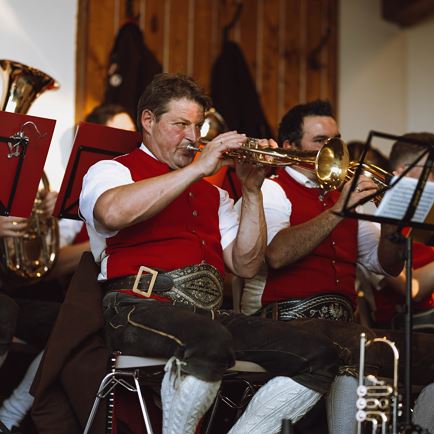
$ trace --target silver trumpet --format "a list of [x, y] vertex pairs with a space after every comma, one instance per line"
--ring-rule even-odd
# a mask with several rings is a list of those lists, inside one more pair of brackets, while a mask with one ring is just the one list
[[[356, 418], [357, 422], [357, 433], [362, 434], [362, 426], [366, 423], [370, 422], [372, 427], [371, 433], [375, 434], [379, 433], [384, 434], [398, 434], [397, 421], [399, 415], [400, 401], [398, 391], [398, 374], [399, 352], [394, 342], [385, 338], [377, 338], [367, 341], [365, 333], [361, 333], [360, 340], [360, 351], [359, 384], [357, 390], [358, 397], [356, 406], [357, 406]], [[369, 375], [365, 376], [364, 372], [365, 368], [365, 349], [375, 343], [380, 343], [389, 346], [393, 353], [394, 363], [394, 368], [393, 383], [389, 384], [373, 375]]]

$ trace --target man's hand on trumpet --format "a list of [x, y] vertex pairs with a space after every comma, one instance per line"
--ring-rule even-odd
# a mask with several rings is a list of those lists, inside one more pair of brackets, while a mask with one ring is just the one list
[[[364, 198], [374, 193], [378, 190], [378, 187], [373, 180], [369, 177], [362, 175], [359, 178], [358, 183], [355, 190], [351, 192], [347, 206], [350, 207], [352, 206]], [[333, 208], [334, 212], [340, 212], [342, 209], [350, 190], [351, 185], [354, 180], [348, 180], [344, 185], [342, 189], [342, 193]]]
[[[257, 162], [252, 158], [236, 162], [236, 173], [242, 184], [244, 189], [251, 190], [256, 190], [260, 189], [265, 178], [269, 173], [270, 167]], [[257, 141], [258, 147], [262, 149], [269, 148], [277, 148], [278, 146], [276, 142], [272, 139], [258, 139]], [[263, 157], [266, 159], [269, 157], [265, 156]]]
[[233, 160], [227, 158], [225, 154], [230, 151], [236, 150], [241, 147], [246, 138], [246, 134], [240, 134], [236, 131], [230, 131], [219, 135], [209, 142], [202, 148], [200, 148], [201, 154], [199, 158], [195, 160], [194, 164], [201, 166], [202, 177], [213, 176], [220, 168], [226, 165], [233, 165]]

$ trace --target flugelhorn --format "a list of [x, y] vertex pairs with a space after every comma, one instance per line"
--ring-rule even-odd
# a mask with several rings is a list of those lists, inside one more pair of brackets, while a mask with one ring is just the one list
[[[29, 283], [46, 275], [52, 268], [57, 258], [59, 240], [57, 219], [51, 216], [45, 216], [41, 207], [42, 200], [49, 190], [48, 180], [44, 172], [41, 182], [41, 186], [37, 194], [31, 215], [28, 221], [28, 227], [23, 237], [4, 237], [0, 242], [0, 267], [2, 274], [2, 279], [13, 285]], [[24, 114], [26, 113], [35, 99], [46, 90], [56, 89], [60, 86], [53, 78], [41, 71], [18, 62], [7, 60], [0, 60], [0, 74], [2, 82], [2, 93], [0, 101], [0, 110]]]
[[[296, 166], [304, 168], [315, 173], [317, 181], [320, 187], [325, 190], [330, 190], [339, 189], [344, 182], [351, 179], [360, 163], [356, 161], [350, 161], [348, 149], [346, 143], [341, 139], [337, 137], [333, 137], [328, 139], [319, 151], [307, 151], [279, 148], [261, 148], [259, 145], [259, 139], [249, 138], [243, 143], [241, 147], [235, 150], [228, 151], [225, 155], [229, 158], [239, 161], [246, 161], [274, 167], [287, 166]], [[380, 188], [385, 186], [388, 179], [391, 175], [380, 168], [370, 164], [362, 163], [362, 174], [371, 177], [376, 184]], [[189, 149], [200, 152], [203, 149], [199, 146], [188, 146]], [[199, 144], [208, 142], [199, 139]]]

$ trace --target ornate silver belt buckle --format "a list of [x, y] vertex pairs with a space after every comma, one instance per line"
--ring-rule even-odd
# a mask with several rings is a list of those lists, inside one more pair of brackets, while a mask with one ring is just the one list
[[[158, 273], [158, 271], [152, 269], [142, 265], [140, 267], [135, 279], [134, 285], [132, 289], [133, 292], [140, 295], [145, 297], [148, 298], [151, 296], [153, 289]], [[144, 272], [146, 272], [152, 275], [149, 285], [147, 290], [145, 291], [139, 288], [140, 279]]]

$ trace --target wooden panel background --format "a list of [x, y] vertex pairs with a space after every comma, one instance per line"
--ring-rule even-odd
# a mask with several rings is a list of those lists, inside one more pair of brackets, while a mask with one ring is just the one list
[[[338, 0], [243, 0], [241, 17], [229, 33], [229, 38], [239, 44], [244, 54], [259, 94], [269, 124], [275, 132], [279, 119], [291, 105], [317, 98], [328, 98], [336, 108], [337, 70], [337, 26]], [[131, 0], [130, 4], [144, 34], [145, 43], [161, 63], [164, 71], [185, 73], [194, 77], [205, 89], [209, 90], [211, 68], [221, 49], [223, 28], [230, 22], [240, 0]], [[109, 54], [117, 32], [127, 18], [127, 5], [130, 0], [79, 0], [77, 63], [76, 119], [80, 120], [96, 105], [102, 101]]]

